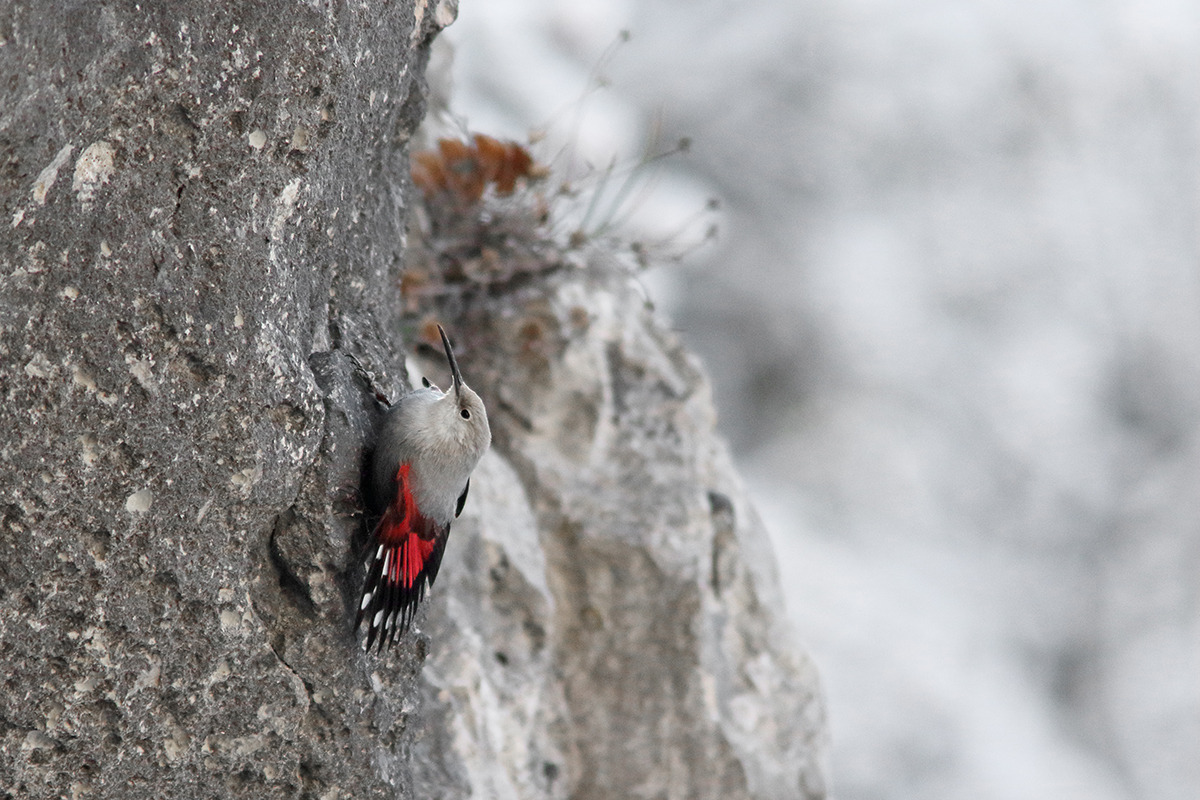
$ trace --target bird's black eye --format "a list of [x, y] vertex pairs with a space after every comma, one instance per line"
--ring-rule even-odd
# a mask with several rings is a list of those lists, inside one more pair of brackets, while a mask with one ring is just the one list
[[430, 388], [431, 384], [427, 377], [422, 377], [421, 381], [424, 388]]
[[462, 409], [460, 412], [461, 417], [464, 419], [470, 419], [471, 415], [469, 409]]

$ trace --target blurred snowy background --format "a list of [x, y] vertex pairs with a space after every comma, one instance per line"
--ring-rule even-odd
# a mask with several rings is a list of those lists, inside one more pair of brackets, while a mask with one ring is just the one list
[[977, 0], [747, 0], [461, 0], [459, 20], [443, 34], [454, 47], [452, 111], [476, 130], [523, 140], [531, 128], [570, 140], [579, 159], [633, 161], [651, 139], [692, 138], [691, 153], [668, 160], [629, 223], [650, 236], [667, 234], [714, 196], [721, 200], [719, 240], [684, 263], [656, 269], [646, 280], [654, 299], [709, 365], [724, 426], [771, 529], [792, 619], [821, 669], [829, 699], [834, 793], [841, 799], [1194, 800], [1200, 797], [1200, 298], [1197, 225], [1200, 220], [1200, 5], [1184, 0]]

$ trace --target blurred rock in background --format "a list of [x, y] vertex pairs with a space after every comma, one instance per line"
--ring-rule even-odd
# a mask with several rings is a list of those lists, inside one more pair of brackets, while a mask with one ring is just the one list
[[[778, 551], [791, 610], [830, 690], [834, 791], [842, 798], [1195, 798], [1200, 792], [1200, 541], [1197, 526], [1200, 293], [1197, 281], [1197, 10], [1176, 3], [1036, 3], [858, 2], [646, 3], [513, 0], [470, 4], [447, 34], [457, 47], [453, 109], [477, 129], [515, 137], [551, 122], [550, 153], [568, 146], [600, 166], [614, 153], [632, 160], [651, 138], [692, 138], [692, 152], [664, 167], [662, 189], [629, 222], [651, 232], [671, 229], [658, 217], [716, 194], [722, 201], [720, 241], [706, 256], [646, 276], [651, 292], [708, 362], [725, 431], [747, 471]], [[633, 37], [613, 50], [621, 28]]]

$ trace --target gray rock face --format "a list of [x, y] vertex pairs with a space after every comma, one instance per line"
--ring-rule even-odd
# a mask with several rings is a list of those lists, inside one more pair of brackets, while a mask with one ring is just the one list
[[367, 663], [353, 645], [346, 616], [358, 514], [359, 463], [375, 409], [346, 354], [377, 371], [388, 394], [395, 395], [394, 295], [403, 238], [400, 180], [408, 168], [404, 141], [422, 114], [420, 31], [412, 2], [321, 5], [176, 2], [168, 6], [9, 2], [0, 27], [0, 136], [3, 233], [0, 237], [0, 594], [0, 797], [136, 797], [397, 796], [407, 796], [403, 764], [404, 696], [421, 659], [411, 648], [385, 666]]
[[814, 671], [782, 629], [769, 549], [714, 430], [708, 386], [694, 363], [644, 308], [619, 269], [557, 266], [463, 300], [445, 320], [459, 339], [467, 378], [488, 400], [498, 445], [481, 465], [421, 627], [387, 655], [363, 655], [350, 632], [364, 538], [360, 472], [385, 396], [403, 392], [398, 293], [404, 231], [405, 144], [423, 109], [423, 41], [452, 15], [451, 5], [369, 3], [324, 7], [180, 2], [160, 10], [14, 2], [0, 28], [0, 130], [0, 390], [0, 797], [820, 797], [823, 724]]

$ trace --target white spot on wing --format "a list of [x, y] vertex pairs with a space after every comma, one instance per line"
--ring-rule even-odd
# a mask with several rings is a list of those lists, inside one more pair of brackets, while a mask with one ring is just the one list
[[368, 592], [364, 594], [360, 608], [360, 610], [365, 610], [368, 606], [373, 596], [373, 592]]
[[381, 609], [382, 610], [378, 611], [372, 623], [372, 627], [378, 627], [384, 616], [385, 612]]

